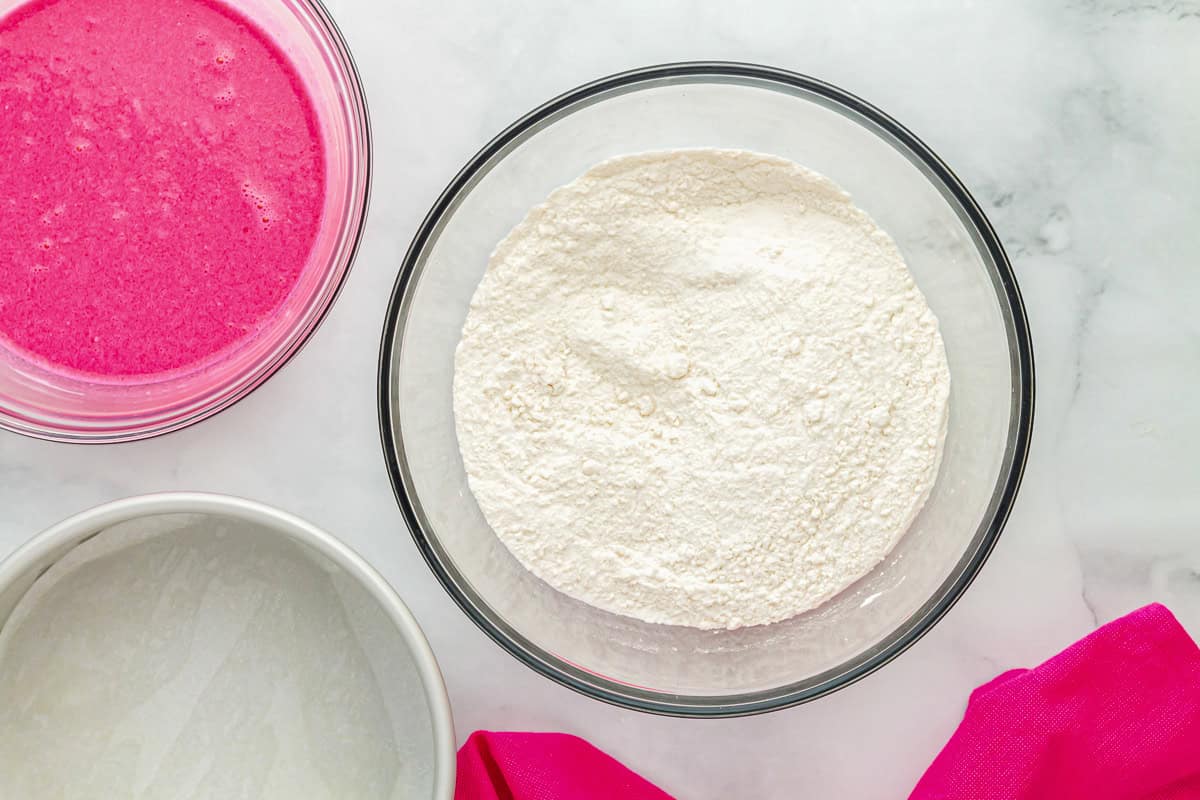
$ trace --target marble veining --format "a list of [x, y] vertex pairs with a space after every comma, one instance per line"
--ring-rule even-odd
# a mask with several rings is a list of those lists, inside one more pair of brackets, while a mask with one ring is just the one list
[[[1150, 601], [1162, 601], [1200, 636], [1200, 421], [1195, 398], [1200, 372], [1200, 170], [1200, 1], [1076, 2], [941, 0], [919, 3], [764, 2], [750, 6], [691, 1], [582, 3], [446, 0], [438, 4], [329, 0], [364, 75], [375, 127], [376, 181], [367, 233], [349, 284], [324, 326], [296, 360], [235, 408], [188, 430], [146, 442], [112, 447], [71, 447], [0, 433], [0, 555], [73, 511], [125, 495], [167, 489], [221, 490], [280, 505], [340, 535], [376, 565], [409, 602], [442, 661], [461, 739], [474, 728], [558, 729], [586, 736], [682, 798], [829, 796], [867, 800], [903, 797], [958, 723], [970, 690], [1006, 668], [1034, 665], [1097, 625]], [[858, 93], [900, 120], [939, 153], [980, 201], [1008, 249], [1028, 306], [1038, 370], [1038, 410], [1026, 479], [1008, 526], [987, 566], [950, 615], [907, 653], [868, 679], [818, 702], [761, 717], [707, 723], [655, 718], [604, 706], [543, 680], [497, 648], [466, 620], [429, 574], [403, 527], [383, 467], [375, 420], [375, 361], [386, 296], [409, 238], [443, 185], [485, 140], [532, 106], [572, 86], [610, 72], [656, 62], [698, 58], [759, 61], [811, 74]]]

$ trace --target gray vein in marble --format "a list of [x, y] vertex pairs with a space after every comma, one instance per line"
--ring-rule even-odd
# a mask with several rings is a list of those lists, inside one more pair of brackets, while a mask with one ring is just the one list
[[[1106, 274], [1102, 277], [1096, 278], [1091, 271], [1084, 270], [1083, 275], [1088, 284], [1081, 299], [1076, 325], [1072, 337], [1072, 345], [1074, 353], [1072, 388], [1063, 414], [1064, 418], [1070, 414], [1079, 395], [1084, 381], [1085, 371], [1084, 355], [1086, 351], [1085, 344], [1091, 330], [1092, 320], [1105, 295], [1111, 281], [1110, 277]], [[1060, 434], [1066, 428], [1060, 425]]]
[[[1090, 271], [1082, 270], [1082, 276], [1086, 282], [1084, 292], [1080, 300], [1071, 342], [1072, 358], [1072, 376], [1070, 392], [1062, 412], [1062, 421], [1059, 425], [1055, 445], [1056, 452], [1063, 446], [1063, 432], [1069, 429], [1065, 421], [1071, 415], [1084, 384], [1085, 368], [1085, 344], [1091, 330], [1092, 320], [1107, 290], [1110, 278], [1106, 275], [1097, 279]], [[1059, 518], [1063, 521], [1066, 538], [1075, 552], [1080, 575], [1080, 598], [1091, 619], [1093, 628], [1102, 624], [1093, 598], [1089, 594], [1089, 569], [1088, 560], [1079, 540], [1071, 534], [1071, 526], [1067, 524], [1067, 510], [1064, 505], [1062, 491], [1055, 491]]]
[[1161, 16], [1177, 21], [1195, 18], [1200, 18], [1200, 2], [1192, 0], [1165, 2], [1130, 2], [1126, 0], [1085, 0], [1074, 5], [1085, 13], [1102, 14], [1114, 19], [1141, 14]]

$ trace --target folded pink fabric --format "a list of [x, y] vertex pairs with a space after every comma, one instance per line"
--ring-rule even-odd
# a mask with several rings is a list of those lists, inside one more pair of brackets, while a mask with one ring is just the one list
[[673, 800], [670, 796], [623, 766], [617, 761], [578, 737], [557, 733], [479, 732], [471, 735], [458, 754], [455, 800]]
[[[912, 792], [911, 800], [1200, 800], [1200, 650], [1167, 609], [1155, 603], [1110, 623], [1033, 670], [1009, 670], [972, 692], [962, 724]], [[475, 732], [459, 752], [456, 800], [672, 800], [668, 795], [583, 740], [566, 734]]]
[[1009, 671], [973, 691], [961, 725], [920, 781], [909, 800], [1176, 800], [1200, 798], [1200, 650], [1166, 608], [1154, 603], [1106, 625], [1035, 669]]

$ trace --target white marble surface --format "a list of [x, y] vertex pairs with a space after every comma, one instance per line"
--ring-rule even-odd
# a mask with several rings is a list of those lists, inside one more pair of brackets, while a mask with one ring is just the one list
[[[234, 408], [185, 432], [133, 445], [77, 448], [0, 434], [0, 557], [50, 523], [93, 504], [150, 490], [191, 489], [241, 494], [299, 513], [347, 540], [382, 570], [411, 605], [442, 661], [461, 738], [475, 728], [557, 729], [582, 734], [682, 798], [780, 797], [893, 798], [904, 796], [958, 722], [969, 690], [1005, 668], [1037, 663], [1096, 625], [1152, 600], [1166, 603], [1195, 634], [1200, 634], [1200, 323], [1192, 308], [1200, 299], [1200, 2], [1193, 0], [1079, 0], [1075, 2], [761, 3], [638, 2], [581, 3], [445, 0], [435, 3], [333, 0], [329, 3], [356, 53], [371, 100], [377, 147], [377, 178], [367, 238], [346, 291], [316, 339], [275, 378]], [[433, 579], [405, 531], [384, 472], [375, 416], [375, 360], [386, 297], [408, 239], [439, 190], [475, 149], [512, 119], [555, 93], [600, 75], [642, 64], [692, 58], [750, 59], [810, 73], [858, 93], [907, 124], [955, 169], [991, 216], [1014, 261], [1031, 319], [1038, 369], [1038, 407], [1032, 456], [1013, 518], [982, 575], [946, 619], [910, 651], [869, 679], [820, 701], [768, 716], [712, 722], [656, 718], [601, 705], [541, 679], [503, 652], [465, 619]]]

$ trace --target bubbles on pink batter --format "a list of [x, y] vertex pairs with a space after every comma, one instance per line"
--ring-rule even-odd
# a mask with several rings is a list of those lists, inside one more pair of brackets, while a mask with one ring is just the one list
[[219, 42], [214, 49], [213, 56], [213, 63], [219, 68], [228, 68], [235, 59], [235, 50], [232, 45], [224, 42]]
[[0, 347], [20, 349], [53, 366], [104, 376], [150, 375], [203, 363], [273, 321], [308, 264], [324, 204], [324, 154], [314, 110], [288, 57], [261, 31], [223, 0], [30, 0], [20, 18], [0, 15]]
[[265, 227], [270, 225], [275, 216], [272, 203], [268, 194], [259, 188], [251, 180], [245, 180], [242, 186], [242, 195], [252, 207], [260, 225]]
[[65, 205], [61, 203], [48, 210], [41, 215], [40, 220], [43, 225], [50, 226], [55, 224], [64, 214], [66, 209]]

